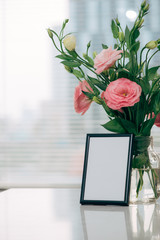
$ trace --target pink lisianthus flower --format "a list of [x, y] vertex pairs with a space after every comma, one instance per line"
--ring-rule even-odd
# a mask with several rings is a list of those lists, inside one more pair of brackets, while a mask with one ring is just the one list
[[[101, 97], [105, 102], [107, 105], [107, 101], [104, 96], [105, 91], [103, 91], [101, 95]], [[121, 109], [116, 109], [120, 112], [123, 113], [123, 110]]]
[[84, 81], [80, 82], [78, 86], [76, 86], [74, 94], [74, 107], [76, 112], [79, 113], [83, 113], [80, 115], [83, 115], [89, 108], [92, 101], [92, 100], [87, 97], [82, 91], [89, 92], [89, 90], [93, 91], [89, 84], [88, 84], [86, 80], [82, 80]]
[[154, 124], [158, 127], [160, 127], [160, 113], [159, 113], [156, 118], [155, 121], [155, 123]]
[[[155, 125], [158, 127], [160, 127], [160, 113], [159, 113], [156, 118], [154, 124]], [[153, 114], [152, 112], [152, 118], [156, 117], [155, 116], [154, 112]], [[151, 117], [149, 113], [149, 115], [149, 120]]]
[[113, 66], [116, 61], [121, 58], [121, 57], [120, 53], [124, 53], [123, 52], [122, 50], [118, 50], [116, 49], [112, 50], [112, 47], [107, 48], [109, 49], [104, 49], [95, 57], [94, 62], [94, 68], [97, 70], [95, 71], [98, 75], [99, 74], [105, 70], [109, 69], [112, 65]]
[[111, 82], [106, 89], [103, 94], [103, 96], [108, 107], [109, 107], [114, 110], [118, 110], [121, 111], [121, 108], [124, 107], [134, 106], [134, 104], [140, 101], [140, 96], [142, 91], [141, 86], [134, 82], [128, 79], [124, 78], [121, 78]]

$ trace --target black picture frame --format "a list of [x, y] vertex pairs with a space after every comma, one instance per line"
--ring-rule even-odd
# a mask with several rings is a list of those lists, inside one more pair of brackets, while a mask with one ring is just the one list
[[130, 188], [131, 168], [132, 150], [133, 138], [133, 134], [111, 134], [87, 134], [86, 137], [85, 155], [84, 160], [83, 172], [81, 189], [80, 202], [81, 204], [106, 205], [116, 205], [129, 206], [129, 194]]

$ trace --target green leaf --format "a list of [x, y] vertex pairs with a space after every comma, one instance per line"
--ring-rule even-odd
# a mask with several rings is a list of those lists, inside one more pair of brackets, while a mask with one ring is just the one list
[[143, 72], [143, 67], [144, 69], [145, 60], [140, 67], [139, 65], [138, 73], [136, 74], [138, 74], [142, 72]]
[[132, 122], [121, 118], [120, 121], [123, 127], [128, 133], [132, 133], [136, 135], [137, 133], [136, 127], [134, 123]]
[[150, 85], [148, 81], [145, 81], [145, 78], [141, 79], [141, 81], [139, 83], [145, 95], [147, 95], [149, 93], [150, 89]]
[[106, 89], [106, 85], [95, 78], [88, 76], [88, 77], [91, 82], [102, 90], [105, 91]]
[[117, 26], [114, 21], [113, 19], [111, 23], [111, 28], [113, 35], [113, 36], [116, 40], [118, 38], [118, 34], [119, 30]]
[[160, 51], [160, 45], [159, 45], [157, 47]]
[[119, 45], [118, 44], [114, 44], [114, 49], [118, 49], [119, 47]]
[[122, 77], [130, 79], [131, 78], [130, 73], [127, 69], [121, 68], [117, 70], [118, 74], [118, 78], [124, 78]]
[[129, 26], [126, 26], [125, 31], [125, 40], [127, 44], [128, 50], [130, 47], [130, 40], [129, 39], [130, 31], [128, 27]]
[[140, 33], [140, 31], [136, 28], [132, 35], [132, 40], [133, 42], [139, 37]]
[[93, 59], [86, 54], [83, 55], [86, 60], [87, 60], [89, 64], [93, 66], [94, 64], [94, 63]]
[[125, 66], [126, 69], [130, 71], [132, 67], [132, 62], [130, 60]]
[[116, 80], [116, 73], [114, 72], [113, 71], [110, 75], [110, 81], [112, 81]]
[[77, 58], [77, 54], [76, 51], [70, 51], [67, 49], [66, 49], [69, 54], [75, 58]]
[[81, 71], [73, 69], [73, 72], [72, 72], [75, 76], [79, 78], [83, 78], [84, 76]]
[[151, 99], [149, 103], [150, 112], [154, 111], [155, 114], [158, 114], [160, 111], [160, 92], [158, 91], [156, 91], [156, 92], [152, 94]]
[[131, 46], [130, 51], [134, 51], [135, 53], [139, 50], [140, 44], [140, 42], [138, 41], [136, 42]]
[[74, 32], [70, 32], [66, 34], [62, 37], [61, 41], [62, 40], [66, 37], [66, 36], [74, 34], [72, 33]]
[[72, 67], [77, 67], [81, 66], [81, 63], [73, 61], [62, 61], [61, 63], [65, 65], [65, 66]]
[[127, 58], [131, 57], [130, 56], [129, 52], [125, 51], [125, 57]]
[[104, 49], [108, 49], [108, 46], [104, 44], [102, 44], [102, 48]]
[[130, 69], [128, 70], [133, 74], [131, 75], [136, 76], [138, 71], [138, 64], [136, 58], [132, 52], [130, 55], [129, 61], [130, 65]]
[[134, 157], [132, 160], [132, 168], [139, 168], [137, 169], [143, 168], [146, 164], [148, 160], [148, 158], [143, 152], [142, 154], [138, 154], [138, 156]]
[[143, 91], [142, 91], [141, 95], [140, 100], [138, 103], [133, 106], [134, 114], [136, 117], [136, 124], [137, 128], [143, 123], [148, 109], [146, 108], [148, 108], [148, 104], [146, 104], [146, 97]]
[[93, 81], [87, 80], [88, 83], [93, 90], [93, 91], [96, 97], [97, 96], [100, 94], [100, 91], [96, 88], [92, 82]]
[[92, 100], [94, 96], [95, 95], [89, 92], [82, 91], [88, 98]]
[[[157, 106], [157, 102], [159, 106], [160, 104], [160, 100], [159, 95], [160, 97], [159, 91], [156, 91], [153, 93], [152, 94], [149, 101], [148, 108], [149, 112], [153, 112], [154, 110], [154, 113], [158, 111], [156, 111]], [[158, 101], [156, 101], [157, 98]], [[159, 110], [159, 107], [158, 108]]]
[[72, 60], [74, 59], [70, 56], [66, 55], [58, 55], [55, 57], [63, 60], [69, 60], [67, 61]]
[[111, 67], [109, 70], [109, 75], [111, 75], [114, 71], [113, 67], [112, 69]]
[[160, 66], [155, 66], [157, 67], [153, 67], [148, 70], [148, 81], [152, 80], [156, 77], [157, 71], [158, 70]]
[[121, 124], [118, 119], [114, 119], [110, 121], [105, 124], [102, 125], [104, 128], [112, 132], [121, 133], [126, 133], [126, 131]]
[[149, 136], [150, 134], [151, 129], [153, 126], [155, 121], [156, 115], [155, 117], [144, 122], [142, 125], [140, 133], [144, 136]]

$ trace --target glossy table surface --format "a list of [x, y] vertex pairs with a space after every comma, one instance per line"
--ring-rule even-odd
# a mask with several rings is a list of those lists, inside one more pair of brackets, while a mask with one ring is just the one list
[[118, 206], [81, 206], [79, 203], [80, 189], [63, 189], [45, 188], [47, 189], [36, 188], [29, 189], [11, 189], [0, 192], [0, 239], [3, 240], [79, 240], [120, 240], [145, 239], [160, 240], [160, 200], [157, 201], [156, 204], [132, 205], [128, 207]]

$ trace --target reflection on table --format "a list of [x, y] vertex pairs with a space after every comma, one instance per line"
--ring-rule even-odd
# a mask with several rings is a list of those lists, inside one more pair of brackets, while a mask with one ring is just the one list
[[147, 205], [138, 205], [126, 207], [115, 207], [111, 206], [111, 207], [102, 206], [96, 207], [98, 206], [85, 206], [81, 207], [81, 212], [82, 220], [84, 231], [85, 240], [95, 240], [99, 239], [103, 240], [110, 239], [120, 239], [124, 240], [131, 239], [147, 239], [160, 240], [160, 204], [149, 204]]
[[133, 240], [137, 239], [141, 240], [145, 239], [152, 240], [160, 240], [160, 200], [158, 200], [156, 204], [136, 205], [132, 205], [128, 207], [118, 206], [97, 206], [85, 205], [81, 206], [79, 203], [80, 193], [80, 189], [52, 189], [54, 188], [42, 189], [12, 189], [0, 192], [0, 239], [3, 240], [54, 240]]

